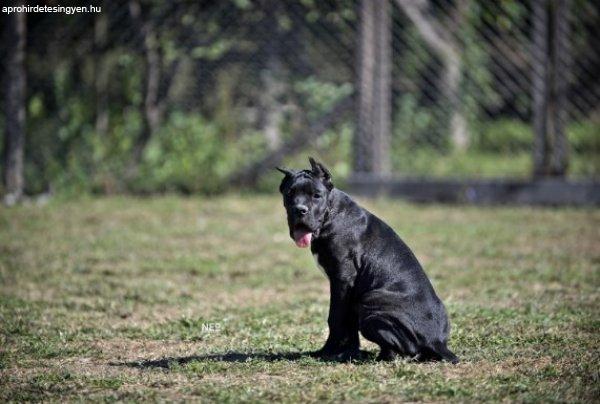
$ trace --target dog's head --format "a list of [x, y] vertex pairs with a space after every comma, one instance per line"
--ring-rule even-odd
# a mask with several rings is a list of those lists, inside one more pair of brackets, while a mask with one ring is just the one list
[[310, 157], [311, 170], [300, 170], [300, 171], [276, 168], [285, 175], [279, 188], [283, 196], [283, 202], [286, 209], [290, 236], [295, 242], [298, 247], [306, 248], [310, 246], [313, 236], [317, 237], [324, 221], [327, 210], [329, 196], [333, 186], [330, 173], [327, 168]]

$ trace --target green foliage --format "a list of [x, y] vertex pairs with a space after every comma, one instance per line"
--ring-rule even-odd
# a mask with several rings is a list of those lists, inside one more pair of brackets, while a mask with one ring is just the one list
[[526, 152], [532, 150], [533, 140], [533, 132], [530, 124], [518, 120], [510, 119], [504, 119], [491, 122], [486, 122], [481, 124], [474, 134], [473, 147], [477, 150], [484, 152], [507, 154], [518, 152]]
[[182, 190], [188, 192], [217, 192], [221, 185], [229, 162], [226, 148], [216, 126], [196, 116], [191, 116], [178, 113], [174, 113], [159, 132], [153, 138], [146, 151], [144, 161], [138, 181], [134, 186], [146, 191], [159, 190]]
[[[479, 151], [505, 154], [509, 154], [515, 152], [527, 152], [532, 150], [533, 144], [533, 130], [530, 124], [519, 120], [511, 119], [502, 119], [494, 121], [481, 123], [473, 135], [473, 147]], [[572, 154], [577, 155], [591, 159], [600, 155], [600, 124], [592, 120], [578, 122], [574, 122], [568, 125], [566, 129], [569, 147]]]
[[583, 121], [570, 124], [567, 130], [568, 134], [569, 144], [572, 151], [579, 154], [594, 156], [598, 159], [600, 159], [600, 122], [591, 120]]
[[[405, 113], [401, 108], [397, 119], [393, 140], [392, 164], [394, 171], [402, 174], [427, 176], [490, 177], [512, 176], [524, 178], [530, 175], [532, 168], [531, 158], [533, 138], [532, 126], [519, 120], [505, 119], [482, 123], [471, 127], [471, 143], [469, 149], [464, 152], [432, 148], [428, 142], [419, 143], [418, 139], [431, 129], [430, 123], [434, 121], [425, 110], [407, 102], [409, 97], [405, 99]], [[594, 177], [600, 175], [600, 152], [599, 148], [600, 126], [592, 121], [570, 124], [567, 129], [570, 147], [569, 164], [569, 175], [575, 177]]]
[[[147, 64], [142, 38], [135, 25], [116, 24], [130, 14], [125, 2], [103, 14], [109, 26], [105, 45], [98, 44], [92, 15], [52, 16], [28, 27], [31, 40], [27, 50], [28, 89], [25, 176], [29, 194], [52, 190], [66, 194], [173, 191], [212, 193], [225, 191], [227, 175], [264, 156], [268, 149], [260, 130], [265, 108], [261, 103], [264, 69], [269, 67], [265, 45], [273, 34], [281, 35], [284, 44], [297, 44], [295, 49], [282, 48], [277, 73], [285, 89], [279, 100], [284, 110], [280, 129], [284, 141], [330, 109], [337, 100], [353, 92], [353, 61], [348, 57], [355, 49], [358, 24], [357, 10], [353, 1], [324, 2], [305, 0], [294, 3], [298, 8], [279, 7], [268, 14], [260, 1], [234, 0], [219, 2], [179, 2], [176, 7], [153, 0], [141, 2], [143, 16], [156, 27], [152, 40], [160, 60], [159, 99], [165, 105], [163, 120], [147, 146], [140, 166], [132, 170], [131, 151], [143, 127]], [[488, 37], [491, 31], [518, 55], [526, 53], [529, 8], [520, 1], [508, 0], [493, 3], [475, 2], [467, 7], [440, 11], [441, 4], [431, 3], [431, 15], [445, 27], [455, 27], [456, 46], [461, 55], [460, 108], [468, 123], [472, 142], [469, 150], [460, 154], [452, 150], [449, 122], [451, 110], [443, 82], [442, 61], [400, 9], [394, 6], [393, 64], [394, 120], [391, 152], [394, 170], [402, 174], [475, 176], [530, 175], [531, 125], [504, 112], [511, 108], [521, 116], [529, 114], [531, 101], [526, 91], [508, 97], [502, 89], [504, 79], [496, 74], [498, 50]], [[305, 166], [306, 154], [315, 154], [331, 165], [338, 182], [351, 172], [353, 115], [298, 153], [284, 158], [289, 166]], [[569, 176], [596, 176], [600, 171], [600, 124], [589, 118], [569, 123], [567, 130], [571, 152]], [[593, 13], [586, 13], [587, 1], [576, 1], [572, 11], [578, 15], [572, 27], [573, 57], [579, 60], [593, 57], [588, 51]], [[96, 126], [99, 90], [107, 99], [108, 128], [104, 131]], [[259, 184], [259, 190], [273, 190], [278, 177], [268, 174]], [[586, 84], [584, 79], [574, 77], [573, 89]], [[98, 77], [109, 77], [100, 87]], [[4, 121], [0, 115], [0, 140]]]
[[328, 111], [338, 101], [352, 93], [353, 89], [351, 83], [344, 83], [340, 85], [332, 82], [327, 82], [320, 80], [313, 76], [297, 81], [294, 85], [294, 89], [302, 98], [306, 99], [307, 112], [307, 119], [315, 119]]
[[392, 141], [393, 145], [393, 154], [399, 153], [401, 149], [424, 148], [433, 148], [443, 150], [448, 148], [448, 129], [441, 126], [439, 116], [444, 113], [438, 108], [434, 107], [428, 108], [420, 106], [415, 96], [411, 94], [405, 94], [400, 96], [397, 102], [397, 112], [394, 120], [393, 137]]
[[492, 72], [492, 53], [494, 49], [486, 41], [481, 29], [486, 29], [479, 26], [484, 19], [487, 9], [477, 2], [473, 2], [465, 10], [465, 14], [459, 22], [458, 34], [462, 48], [461, 57], [461, 70], [462, 74], [458, 97], [460, 105], [458, 107], [468, 122], [472, 126], [485, 119], [484, 107], [502, 103], [502, 98], [495, 87]]
[[392, 162], [394, 171], [402, 175], [408, 175], [428, 177], [448, 177], [471, 178], [501, 177], [506, 176], [521, 178], [527, 178], [531, 172], [531, 154], [522, 152], [509, 155], [495, 153], [475, 151], [458, 152], [458, 151], [441, 152], [430, 148], [416, 148], [412, 149], [400, 149], [393, 156]]

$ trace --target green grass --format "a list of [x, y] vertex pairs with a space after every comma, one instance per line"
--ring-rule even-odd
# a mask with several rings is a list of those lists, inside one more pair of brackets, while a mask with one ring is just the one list
[[365, 205], [393, 226], [415, 251], [447, 306], [453, 327], [450, 345], [463, 361], [457, 366], [441, 363], [375, 362], [376, 346], [365, 342], [362, 347], [371, 353], [368, 359], [357, 363], [324, 362], [294, 353], [318, 349], [325, 339], [329, 287], [307, 251], [295, 248], [287, 235], [283, 209], [278, 197], [228, 196], [213, 199], [168, 197], [141, 199], [123, 197], [64, 201], [56, 200], [47, 205], [0, 208], [0, 401], [124, 400], [289, 401], [505, 401], [597, 401], [599, 396], [600, 334], [599, 298], [600, 276], [600, 210], [419, 206], [388, 200], [363, 201]]
[[[400, 153], [394, 153], [398, 157], [393, 161], [394, 171], [401, 174], [408, 174], [415, 176], [474, 178], [487, 178], [502, 177], [528, 179], [533, 171], [531, 153], [527, 152], [502, 153], [482, 152], [475, 151], [442, 153], [426, 149], [415, 149]], [[597, 178], [600, 174], [600, 157], [596, 154], [590, 154], [586, 155], [573, 153], [570, 157], [567, 173], [569, 178], [578, 179]]]

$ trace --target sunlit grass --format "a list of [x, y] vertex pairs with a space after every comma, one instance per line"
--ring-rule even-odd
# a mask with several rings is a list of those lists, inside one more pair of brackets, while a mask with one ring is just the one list
[[[453, 326], [450, 345], [463, 361], [456, 366], [446, 364], [378, 363], [371, 359], [358, 363], [344, 364], [324, 362], [292, 354], [317, 349], [325, 339], [329, 286], [308, 252], [294, 247], [287, 234], [283, 209], [277, 197], [227, 196], [213, 199], [168, 197], [141, 199], [120, 197], [52, 202], [42, 207], [0, 208], [0, 400], [111, 400], [184, 399], [273, 401], [328, 400], [412, 401], [481, 400], [550, 401], [594, 401], [598, 397], [600, 250], [600, 210], [419, 206], [388, 200], [362, 201], [395, 228], [416, 253], [447, 306]], [[364, 343], [364, 349], [374, 354], [377, 347]]]

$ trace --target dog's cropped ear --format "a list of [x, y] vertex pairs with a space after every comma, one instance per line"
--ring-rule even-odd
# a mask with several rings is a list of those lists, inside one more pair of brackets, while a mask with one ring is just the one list
[[288, 181], [287, 180], [293, 177], [294, 173], [294, 172], [285, 168], [279, 167], [275, 167], [276, 169], [285, 175], [279, 187], [279, 190], [283, 195], [284, 191], [285, 185]]
[[322, 164], [318, 162], [313, 158], [309, 156], [309, 160], [311, 167], [312, 174], [316, 177], [321, 179], [324, 184], [329, 191], [333, 188], [333, 184], [331, 180], [331, 175], [328, 169]]
[[292, 171], [282, 167], [275, 167], [275, 168], [286, 176], [293, 176], [294, 173]]

